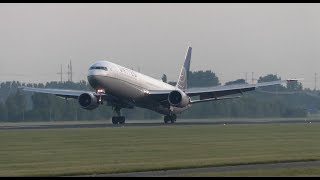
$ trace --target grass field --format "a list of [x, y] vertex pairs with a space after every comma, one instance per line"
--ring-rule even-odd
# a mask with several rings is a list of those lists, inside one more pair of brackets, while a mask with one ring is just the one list
[[20, 130], [6, 130], [0, 131], [0, 176], [45, 176], [80, 175], [153, 170], [214, 166], [260, 163], [280, 162], [314, 160], [320, 160], [320, 123], [307, 124], [279, 124], [257, 125], [239, 125], [189, 126], [134, 127], [102, 128], [72, 129]]

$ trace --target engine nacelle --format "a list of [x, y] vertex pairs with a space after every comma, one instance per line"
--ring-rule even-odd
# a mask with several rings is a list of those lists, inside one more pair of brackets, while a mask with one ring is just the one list
[[179, 90], [175, 90], [171, 92], [170, 92], [168, 96], [168, 100], [170, 104], [171, 105], [176, 107], [180, 107], [181, 108], [187, 106], [190, 102], [190, 97], [186, 95], [183, 91]]
[[81, 94], [78, 98], [78, 101], [81, 107], [85, 109], [91, 110], [97, 108], [99, 106], [97, 97], [95, 96], [91, 93], [85, 93]]

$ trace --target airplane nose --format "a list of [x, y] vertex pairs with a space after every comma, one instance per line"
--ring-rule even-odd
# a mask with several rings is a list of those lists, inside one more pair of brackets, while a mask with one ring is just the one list
[[95, 89], [102, 88], [103, 84], [103, 77], [105, 77], [109, 74], [108, 73], [105, 69], [101, 69], [99, 66], [100, 69], [97, 68], [93, 69], [95, 68], [90, 68], [88, 71], [88, 73], [87, 78], [89, 83], [91, 87]]
[[100, 88], [99, 85], [100, 84], [98, 79], [96, 75], [88, 75], [87, 78], [89, 83], [92, 88], [96, 89]]

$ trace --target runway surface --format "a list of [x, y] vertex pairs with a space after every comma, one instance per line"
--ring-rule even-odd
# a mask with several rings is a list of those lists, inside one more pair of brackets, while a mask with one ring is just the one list
[[205, 122], [177, 122], [172, 124], [170, 123], [166, 124], [162, 123], [154, 123], [156, 122], [148, 123], [131, 123], [129, 122], [125, 124], [112, 124], [109, 122], [97, 124], [68, 124], [46, 125], [27, 125], [1, 126], [0, 124], [0, 130], [7, 130], [28, 129], [49, 129], [70, 128], [101, 128], [108, 127], [112, 128], [119, 127], [138, 127], [159, 126], [175, 126], [196, 125], [222, 125], [241, 124], [245, 125], [256, 124], [264, 124], [285, 123], [319, 123], [320, 121], [320, 120], [317, 120], [307, 121], [304, 119], [300, 119], [302, 120], [288, 120], [266, 121], [233, 121]]
[[137, 172], [128, 173], [110, 174], [89, 175], [87, 176], [104, 177], [109, 177], [113, 176], [122, 177], [148, 177], [153, 176], [157, 177], [162, 176], [179, 176], [184, 175], [188, 176], [188, 174], [206, 173], [215, 172], [230, 172], [234, 171], [251, 170], [268, 170], [282, 168], [298, 168], [315, 167], [320, 166], [320, 161], [310, 161], [306, 162], [291, 162], [283, 163], [261, 164], [242, 165], [228, 166], [215, 167], [197, 168], [184, 169], [174, 170], [165, 170], [159, 171]]

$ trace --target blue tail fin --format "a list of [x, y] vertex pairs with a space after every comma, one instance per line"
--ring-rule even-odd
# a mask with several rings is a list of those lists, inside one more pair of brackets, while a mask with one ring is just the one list
[[183, 91], [187, 89], [187, 85], [188, 77], [190, 66], [191, 57], [192, 47], [188, 47], [188, 51], [187, 51], [184, 63], [180, 73], [178, 81], [176, 87], [177, 87], [182, 90], [183, 90]]

